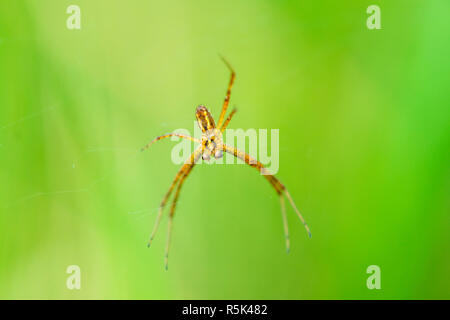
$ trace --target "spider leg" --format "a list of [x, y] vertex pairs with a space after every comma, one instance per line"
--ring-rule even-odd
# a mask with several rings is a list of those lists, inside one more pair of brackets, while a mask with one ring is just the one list
[[280, 202], [282, 214], [284, 231], [285, 234], [286, 248], [288, 254], [290, 250], [290, 242], [288, 224], [287, 217], [286, 213], [284, 197], [282, 196], [280, 196]]
[[236, 112], [237, 110], [238, 109], [234, 108], [229, 115], [220, 129], [222, 133], [223, 132], [225, 131], [233, 116]]
[[234, 70], [228, 62], [227, 60], [226, 60], [221, 56], [222, 59], [227, 66], [231, 72], [231, 74], [230, 79], [222, 109], [217, 126], [217, 128], [221, 128], [227, 109], [229, 104], [231, 92], [231, 89], [233, 85], [235, 78], [236, 75]]
[[193, 137], [175, 133], [170, 133], [160, 136], [156, 137], [156, 138], [142, 148], [141, 147], [141, 151], [143, 151], [147, 149], [154, 143], [157, 141], [161, 140], [168, 137], [177, 136], [177, 137], [185, 139], [199, 143], [201, 143], [202, 142], [198, 139]]
[[160, 205], [158, 213], [155, 224], [148, 243], [149, 248], [151, 244], [159, 226], [163, 211], [168, 199], [170, 196], [175, 186], [180, 179], [184, 176], [186, 172], [190, 171], [190, 170], [195, 163], [197, 158], [201, 155], [203, 148], [202, 146], [199, 146], [190, 156], [185, 162], [184, 164], [178, 172], [163, 199]]
[[285, 193], [292, 207], [293, 207], [299, 218], [303, 224], [310, 238], [312, 237], [309, 227], [300, 212], [297, 208], [292, 198], [287, 189], [284, 189]]
[[190, 173], [199, 157], [197, 157], [181, 178], [177, 187], [177, 189], [172, 203], [171, 208], [169, 215], [168, 230], [166, 243], [165, 254], [165, 268], [167, 271], [168, 267], [168, 257], [170, 246], [171, 240], [171, 236], [173, 225], [173, 219], [177, 202], [183, 183]]
[[[250, 156], [246, 153], [234, 147], [231, 147], [224, 144], [222, 149], [226, 152], [229, 153], [242, 160], [247, 164], [255, 168], [263, 174], [265, 178], [269, 181], [276, 191], [281, 199], [285, 195], [301, 221], [303, 224], [307, 232], [309, 237], [311, 238], [311, 234], [310, 230], [303, 217], [297, 208], [291, 196], [284, 185], [273, 175], [271, 175], [263, 165], [258, 161]], [[282, 204], [282, 214], [284, 209], [284, 199], [280, 200]], [[287, 230], [287, 220], [285, 226], [285, 233], [288, 237]], [[289, 244], [287, 241], [287, 247]]]

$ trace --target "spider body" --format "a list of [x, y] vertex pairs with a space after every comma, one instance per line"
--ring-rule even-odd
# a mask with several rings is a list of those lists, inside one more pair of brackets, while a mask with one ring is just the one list
[[209, 161], [212, 154], [217, 160], [223, 156], [223, 145], [222, 132], [216, 128], [215, 124], [214, 119], [208, 109], [205, 106], [201, 105], [197, 107], [196, 112], [197, 123], [202, 131], [202, 144], [205, 149], [203, 150], [202, 157], [203, 160]]
[[199, 145], [182, 166], [162, 200], [153, 230], [151, 234], [148, 244], [149, 247], [154, 237], [159, 226], [163, 211], [168, 199], [176, 186], [176, 190], [169, 214], [169, 219], [165, 255], [165, 268], [168, 269], [168, 256], [170, 244], [173, 218], [177, 201], [180, 193], [181, 187], [200, 157], [207, 161], [213, 156], [216, 158], [221, 158], [224, 152], [231, 154], [240, 159], [250, 166], [256, 168], [268, 180], [279, 196], [284, 228], [286, 248], [289, 253], [290, 244], [286, 213], [285, 207], [284, 196], [286, 196], [294, 210], [303, 224], [310, 238], [311, 236], [310, 230], [295, 204], [287, 189], [275, 176], [270, 174], [264, 166], [258, 161], [239, 149], [224, 144], [222, 134], [226, 129], [237, 109], [232, 110], [226, 119], [225, 118], [235, 77], [235, 72], [228, 62], [222, 58], [225, 63], [231, 72], [231, 76], [220, 116], [217, 125], [208, 109], [202, 105], [198, 106], [196, 110], [196, 116], [197, 122], [202, 132], [201, 140], [181, 134], [171, 133], [158, 137], [141, 149], [142, 151], [148, 148], [155, 142], [168, 137], [175, 136], [199, 143]]

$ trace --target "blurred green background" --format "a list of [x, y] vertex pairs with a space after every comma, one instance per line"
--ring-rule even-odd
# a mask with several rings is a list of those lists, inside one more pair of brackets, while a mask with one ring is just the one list
[[[450, 299], [450, 239], [449, 232], [450, 62], [450, 1], [201, 1], [1, 0], [0, 11], [0, 298], [85, 299]], [[280, 129], [280, 169], [277, 175], [288, 188], [312, 229], [313, 237], [309, 239], [292, 209], [288, 207], [292, 251], [286, 255], [278, 197], [267, 182], [253, 169], [240, 165], [199, 165], [184, 185], [176, 213], [168, 273], [163, 268], [167, 215], [150, 250], [145, 247], [159, 203], [180, 166], [171, 162], [171, 151], [176, 142], [162, 141], [143, 154], [138, 149], [156, 136], [181, 127], [193, 131], [195, 106], [205, 103], [217, 118], [230, 74], [217, 55], [225, 55], [238, 72], [231, 103], [240, 109], [229, 127]], [[81, 290], [66, 289], [66, 267], [73, 264], [81, 267]], [[366, 29], [367, 9], [370, 4], [380, 5], [382, 30]], [[81, 7], [81, 30], [66, 29], [67, 8], [72, 3]], [[381, 290], [367, 290], [368, 265], [381, 266]]]

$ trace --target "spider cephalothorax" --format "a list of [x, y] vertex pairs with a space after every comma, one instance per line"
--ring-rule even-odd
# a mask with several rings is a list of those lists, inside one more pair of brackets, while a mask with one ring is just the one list
[[168, 255], [171, 237], [172, 223], [176, 205], [182, 185], [199, 159], [210, 160], [211, 154], [216, 158], [221, 158], [224, 152], [231, 154], [240, 159], [252, 167], [256, 168], [269, 182], [280, 197], [280, 201], [284, 227], [286, 246], [288, 252], [290, 245], [286, 213], [285, 210], [284, 195], [286, 196], [303, 224], [309, 236], [312, 236], [304, 219], [297, 208], [285, 186], [273, 175], [269, 174], [266, 169], [261, 163], [244, 152], [223, 143], [222, 133], [224, 132], [236, 111], [234, 108], [224, 122], [231, 94], [231, 90], [235, 77], [235, 72], [226, 60], [223, 60], [231, 72], [231, 76], [220, 116], [216, 127], [214, 119], [211, 114], [205, 106], [201, 105], [197, 107], [196, 112], [197, 123], [202, 131], [202, 135], [201, 140], [193, 137], [175, 133], [170, 133], [156, 138], [144, 147], [142, 150], [146, 149], [152, 144], [157, 141], [167, 137], [175, 136], [196, 142], [200, 144], [185, 162], [173, 181], [168, 191], [162, 200], [156, 220], [148, 245], [150, 245], [158, 228], [162, 215], [164, 207], [174, 188], [178, 184], [170, 211], [169, 218], [167, 241], [166, 246], [165, 262], [166, 270], [168, 265]]
[[202, 145], [204, 145], [204, 150], [202, 155], [202, 159], [207, 161], [210, 160], [210, 156], [213, 155], [217, 160], [223, 156], [223, 145], [222, 134], [219, 129], [212, 129], [205, 132], [202, 136]]

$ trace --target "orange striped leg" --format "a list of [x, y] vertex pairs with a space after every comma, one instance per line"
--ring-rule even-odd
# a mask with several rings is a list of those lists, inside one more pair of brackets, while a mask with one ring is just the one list
[[290, 241], [289, 234], [287, 217], [286, 213], [284, 197], [282, 196], [280, 196], [280, 202], [282, 214], [283, 223], [285, 238], [286, 244], [286, 248], [288, 254], [290, 250]]
[[147, 149], [154, 143], [165, 138], [174, 136], [192, 141], [199, 143], [201, 143], [201, 141], [200, 140], [193, 137], [175, 133], [171, 133], [160, 136], [159, 136], [146, 145], [142, 148], [141, 147], [141, 151], [143, 151]]
[[[234, 147], [230, 147], [224, 144], [222, 149], [226, 152], [229, 153], [242, 160], [247, 164], [255, 168], [261, 172], [264, 176], [271, 184], [279, 195], [281, 198], [285, 193], [291, 205], [297, 214], [299, 218], [303, 224], [307, 232], [309, 237], [311, 237], [311, 232], [303, 217], [297, 208], [291, 196], [284, 185], [274, 176], [269, 174], [266, 168], [258, 161], [250, 156], [246, 153]], [[285, 232], [288, 240], [287, 224], [286, 220], [285, 228]], [[284, 205], [284, 199], [282, 200], [282, 212]], [[287, 240], [287, 247], [289, 244]]]
[[220, 131], [223, 132], [225, 131], [233, 116], [236, 112], [237, 110], [238, 109], [234, 108], [229, 115], [225, 121], [222, 127], [218, 129], [222, 130]]
[[284, 190], [284, 191], [289, 201], [297, 214], [299, 218], [303, 224], [308, 234], [309, 238], [313, 237], [312, 236], [309, 227], [300, 212], [297, 208], [292, 198], [287, 189]]
[[173, 219], [175, 211], [176, 206], [182, 186], [185, 180], [188, 176], [196, 163], [199, 160], [200, 156], [199, 154], [194, 160], [190, 167], [187, 170], [180, 180], [175, 194], [174, 197], [169, 215], [168, 231], [167, 236], [165, 252], [165, 269], [168, 270], [168, 257], [170, 246], [171, 240], [171, 236], [173, 225]]
[[170, 196], [177, 182], [184, 176], [186, 172], [190, 171], [190, 169], [194, 164], [195, 159], [201, 155], [203, 147], [199, 146], [190, 156], [185, 162], [185, 163], [178, 172], [169, 189], [165, 195], [160, 205], [158, 213], [155, 224], [148, 243], [149, 248], [159, 226], [163, 211], [168, 199]]
[[229, 63], [222, 57], [221, 57], [224, 62], [227, 66], [231, 72], [231, 74], [230, 79], [222, 109], [217, 126], [219, 128], [221, 128], [229, 103], [231, 94], [231, 89], [233, 85], [236, 76], [235, 72]]

